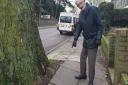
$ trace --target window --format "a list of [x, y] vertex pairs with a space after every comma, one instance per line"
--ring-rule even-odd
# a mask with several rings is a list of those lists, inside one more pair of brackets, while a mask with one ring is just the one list
[[60, 22], [67, 23], [71, 23], [72, 21], [72, 17], [68, 16], [61, 16], [60, 18]]

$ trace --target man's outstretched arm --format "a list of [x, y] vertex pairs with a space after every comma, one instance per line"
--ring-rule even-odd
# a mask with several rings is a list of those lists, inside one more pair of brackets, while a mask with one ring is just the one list
[[74, 36], [74, 40], [72, 46], [72, 47], [76, 47], [77, 43], [77, 41], [82, 31], [82, 28], [79, 21], [77, 24], [76, 30]]

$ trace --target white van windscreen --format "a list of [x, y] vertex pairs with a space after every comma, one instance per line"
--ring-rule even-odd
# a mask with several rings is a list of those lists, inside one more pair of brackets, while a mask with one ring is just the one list
[[60, 22], [63, 23], [71, 23], [72, 21], [72, 17], [68, 16], [60, 16]]

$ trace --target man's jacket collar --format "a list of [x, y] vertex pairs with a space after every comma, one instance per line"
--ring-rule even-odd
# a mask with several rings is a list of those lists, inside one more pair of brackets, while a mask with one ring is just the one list
[[86, 6], [84, 10], [81, 11], [84, 12], [85, 15], [88, 14], [89, 10], [91, 6], [90, 5], [86, 3]]

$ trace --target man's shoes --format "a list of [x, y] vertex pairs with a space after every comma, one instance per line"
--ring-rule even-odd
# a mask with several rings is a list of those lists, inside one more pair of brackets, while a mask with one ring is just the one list
[[87, 79], [87, 78], [86, 74], [85, 76], [79, 75], [80, 76], [75, 76], [75, 79], [81, 80], [82, 79]]
[[93, 81], [89, 81], [88, 85], [93, 85]]

